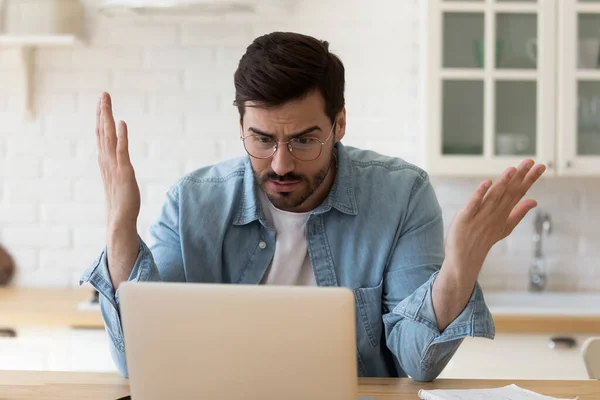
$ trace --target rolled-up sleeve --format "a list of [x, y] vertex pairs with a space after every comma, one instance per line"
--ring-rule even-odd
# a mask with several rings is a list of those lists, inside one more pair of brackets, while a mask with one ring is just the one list
[[431, 381], [440, 374], [460, 345], [465, 337], [470, 336], [493, 338], [495, 334], [493, 318], [485, 303], [482, 291], [477, 282], [469, 301], [459, 316], [442, 332], [438, 331], [432, 296], [432, 288], [444, 259], [443, 223], [439, 204], [429, 180], [425, 178], [414, 185], [406, 216], [399, 231], [397, 243], [384, 279], [384, 313], [383, 318], [387, 346], [395, 356], [398, 366], [413, 379], [421, 381]]
[[398, 358], [402, 367], [407, 374], [416, 380], [423, 381], [430, 381], [436, 378], [442, 371], [456, 351], [464, 338], [468, 336], [483, 337], [493, 339], [495, 332], [493, 319], [487, 307], [479, 283], [475, 288], [468, 303], [459, 316], [442, 332], [438, 331], [432, 298], [432, 286], [437, 274], [436, 272], [428, 281], [400, 303], [389, 313], [385, 317], [386, 325], [388, 329], [387, 340], [390, 348]]

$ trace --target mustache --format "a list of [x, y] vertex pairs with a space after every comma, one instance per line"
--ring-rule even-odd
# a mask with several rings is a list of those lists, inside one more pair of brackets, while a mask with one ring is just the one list
[[263, 181], [268, 180], [279, 182], [292, 182], [299, 181], [303, 180], [302, 176], [296, 174], [291, 172], [281, 176], [272, 171], [263, 175]]

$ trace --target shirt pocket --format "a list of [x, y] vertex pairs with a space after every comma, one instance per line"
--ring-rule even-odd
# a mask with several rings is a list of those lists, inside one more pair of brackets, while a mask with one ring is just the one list
[[377, 286], [373, 287], [358, 288], [354, 289], [357, 313], [357, 327], [362, 326], [371, 346], [376, 348], [380, 344], [383, 326], [382, 315], [382, 297], [383, 279]]

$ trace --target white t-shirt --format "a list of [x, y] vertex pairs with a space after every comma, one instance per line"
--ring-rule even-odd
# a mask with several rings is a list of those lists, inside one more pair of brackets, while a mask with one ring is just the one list
[[315, 286], [316, 282], [307, 248], [305, 233], [306, 225], [311, 213], [296, 213], [284, 211], [276, 208], [268, 199], [264, 193], [260, 191], [260, 197], [265, 218], [276, 228], [276, 240], [274, 256], [261, 281], [262, 284], [281, 285], [292, 285]]

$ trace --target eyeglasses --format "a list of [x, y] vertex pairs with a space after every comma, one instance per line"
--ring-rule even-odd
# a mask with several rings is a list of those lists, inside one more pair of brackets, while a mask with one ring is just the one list
[[294, 138], [288, 141], [277, 141], [270, 137], [257, 134], [253, 134], [240, 138], [243, 142], [245, 149], [250, 156], [259, 159], [266, 159], [272, 157], [276, 152], [280, 144], [286, 144], [289, 151], [293, 157], [301, 161], [311, 161], [317, 159], [320, 155], [324, 146], [329, 140], [332, 137], [337, 120], [335, 120], [328, 137], [323, 141], [313, 137], [302, 137]]

